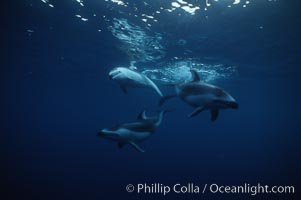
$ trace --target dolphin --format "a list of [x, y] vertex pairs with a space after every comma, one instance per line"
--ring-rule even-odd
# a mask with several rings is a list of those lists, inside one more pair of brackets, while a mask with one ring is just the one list
[[121, 67], [116, 67], [109, 72], [109, 76], [110, 78], [118, 83], [123, 92], [127, 93], [127, 89], [131, 87], [132, 88], [151, 88], [155, 90], [160, 96], [160, 97], [164, 97], [162, 93], [155, 83], [145, 75], [142, 74], [138, 72], [127, 68]]
[[137, 120], [136, 122], [128, 123], [126, 123], [109, 128], [102, 129], [97, 135], [117, 142], [118, 146], [118, 148], [122, 148], [125, 144], [129, 144], [134, 147], [134, 148], [140, 152], [144, 152], [144, 150], [138, 146], [138, 142], [139, 143], [147, 139], [151, 136], [152, 136], [156, 128], [161, 124], [163, 117], [163, 115], [167, 112], [169, 112], [169, 110], [165, 110], [158, 113], [156, 116], [152, 117], [147, 117], [145, 111], [143, 111], [138, 115]]
[[171, 84], [175, 87], [176, 95], [172, 95], [161, 98], [159, 105], [161, 105], [168, 99], [178, 96], [185, 102], [196, 109], [187, 117], [193, 117], [205, 110], [211, 110], [211, 121], [215, 121], [219, 114], [219, 110], [229, 108], [236, 109], [238, 108], [238, 104], [234, 98], [226, 91], [216, 86], [203, 82], [196, 71], [191, 69], [192, 79], [191, 81], [179, 84]]

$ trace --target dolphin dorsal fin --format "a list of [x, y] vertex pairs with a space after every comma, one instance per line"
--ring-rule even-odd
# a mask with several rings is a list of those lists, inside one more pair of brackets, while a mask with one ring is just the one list
[[192, 78], [191, 82], [199, 82], [201, 80], [198, 73], [193, 69], [190, 70]]
[[143, 120], [147, 119], [146, 115], [145, 110], [144, 110], [140, 112], [137, 118], [139, 120]]

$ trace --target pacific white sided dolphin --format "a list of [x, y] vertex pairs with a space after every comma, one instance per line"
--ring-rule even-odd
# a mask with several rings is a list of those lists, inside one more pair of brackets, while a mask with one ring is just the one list
[[145, 75], [142, 74], [138, 72], [127, 68], [121, 67], [117, 67], [113, 69], [109, 72], [109, 74], [110, 78], [118, 83], [121, 89], [126, 93], [127, 93], [127, 89], [131, 87], [132, 88], [151, 88], [155, 90], [162, 98], [163, 96], [163, 94], [162, 93], [155, 83]]
[[211, 110], [211, 120], [214, 121], [217, 119], [220, 109], [224, 109], [229, 108], [236, 109], [238, 108], [238, 104], [234, 98], [230, 94], [224, 90], [216, 86], [202, 82], [198, 74], [195, 70], [191, 70], [192, 80], [189, 82], [178, 84], [172, 84], [175, 88], [177, 95], [166, 96], [162, 98], [159, 104], [161, 105], [168, 99], [178, 96], [185, 102], [196, 109], [188, 116], [191, 117], [195, 116], [205, 110]]
[[145, 111], [143, 111], [139, 114], [136, 122], [121, 124], [123, 125], [118, 125], [111, 128], [106, 128], [102, 130], [97, 135], [117, 142], [119, 148], [122, 148], [125, 144], [129, 144], [135, 148], [137, 150], [141, 152], [145, 151], [139, 147], [138, 144], [139, 143], [149, 138], [154, 132], [157, 127], [161, 124], [163, 117], [163, 115], [167, 112], [169, 112], [169, 110], [165, 110], [167, 111], [162, 111], [157, 114], [157, 116], [151, 117], [147, 117], [145, 113]]

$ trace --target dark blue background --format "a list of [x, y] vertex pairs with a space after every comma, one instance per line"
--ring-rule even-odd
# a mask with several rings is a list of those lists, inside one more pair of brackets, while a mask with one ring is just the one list
[[[190, 44], [194, 54], [201, 57], [215, 56], [221, 63], [238, 65], [238, 75], [226, 80], [221, 80], [217, 83], [229, 91], [238, 101], [240, 106], [238, 110], [226, 110], [221, 112], [218, 120], [212, 124], [208, 111], [192, 119], [186, 117], [193, 109], [179, 100], [172, 100], [164, 106], [176, 108], [175, 112], [167, 114], [162, 123], [152, 138], [140, 145], [147, 151], [142, 155], [129, 146], [119, 151], [114, 143], [95, 136], [100, 129], [124, 122], [135, 120], [137, 114], [145, 107], [150, 113], [157, 109], [158, 96], [151, 91], [131, 90], [128, 95], [123, 94], [115, 83], [108, 79], [107, 74], [111, 67], [120, 64], [128, 63], [127, 56], [118, 49], [118, 42], [106, 28], [106, 24], [90, 20], [84, 25], [74, 18], [74, 3], [57, 1], [55, 10], [44, 6], [40, 1], [26, 1], [9, 2], [2, 6], [1, 51], [1, 184], [6, 192], [0, 195], [9, 195], [11, 199], [103, 199], [162, 198], [162, 195], [142, 195], [128, 194], [125, 190], [125, 185], [148, 182], [172, 185], [178, 182], [184, 184], [191, 181], [196, 184], [215, 183], [229, 185], [252, 184], [293, 185], [300, 189], [300, 86], [300, 18], [297, 1], [280, 1], [273, 4], [262, 2], [242, 11], [237, 9], [232, 13], [217, 7], [209, 22], [191, 18], [181, 21], [166, 18], [166, 23], [153, 28], [159, 32], [164, 27], [170, 40], [177, 36], [187, 38], [191, 41], [200, 33], [210, 36], [208, 40], [198, 43], [197, 39]], [[113, 16], [111, 12], [91, 1], [90, 6], [98, 12]], [[166, 59], [177, 55], [181, 51], [169, 45]], [[167, 197], [193, 199], [203, 196], [195, 195], [181, 195], [175, 197], [171, 195]], [[271, 197], [296, 199], [296, 196], [274, 195]], [[237, 195], [222, 195], [223, 198], [243, 198]], [[101, 33], [96, 32], [95, 26], [104, 27]], [[26, 30], [31, 28], [36, 31], [30, 36]], [[206, 199], [219, 197], [216, 195], [208, 195]], [[162, 88], [165, 93], [173, 92], [167, 88]], [[260, 194], [257, 198], [268, 197]], [[196, 14], [201, 19], [203, 14]], [[262, 25], [264, 29], [257, 29]]]

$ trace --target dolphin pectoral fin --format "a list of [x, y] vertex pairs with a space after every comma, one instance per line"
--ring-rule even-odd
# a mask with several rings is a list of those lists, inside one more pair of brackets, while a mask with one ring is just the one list
[[154, 84], [152, 86], [153, 88], [157, 93], [160, 97], [163, 97], [163, 95], [161, 91], [157, 86], [158, 85]]
[[142, 153], [144, 153], [144, 150], [137, 145], [137, 144], [133, 142], [129, 142], [129, 144], [130, 144], [138, 151]]
[[163, 97], [163, 95], [161, 91], [158, 87], [151, 79], [146, 76], [145, 77], [145, 78], [151, 88], [153, 88], [160, 97]]
[[121, 90], [126, 94], [128, 93], [127, 88], [123, 86], [120, 86]]
[[217, 119], [219, 112], [219, 110], [217, 109], [212, 109], [211, 112], [211, 121], [215, 121]]
[[206, 108], [203, 107], [199, 107], [195, 109], [188, 117], [190, 118], [195, 116], [201, 112]]
[[122, 142], [118, 142], [117, 145], [120, 150], [126, 143]]

